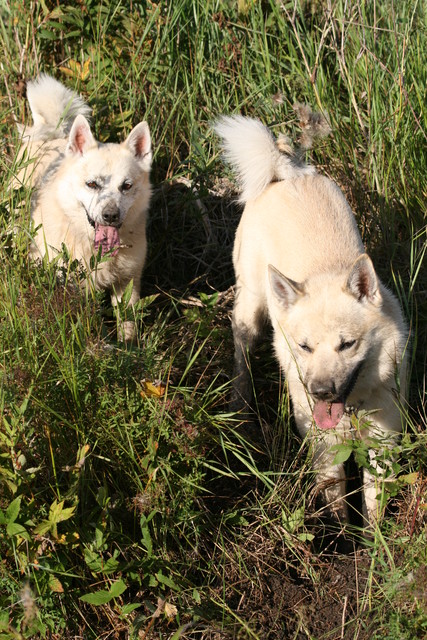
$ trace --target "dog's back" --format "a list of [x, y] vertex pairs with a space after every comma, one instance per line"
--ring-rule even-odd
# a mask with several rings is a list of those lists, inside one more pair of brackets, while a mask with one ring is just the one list
[[267, 128], [260, 121], [238, 116], [220, 118], [214, 129], [222, 139], [225, 156], [236, 172], [241, 190], [240, 201], [246, 205], [237, 233], [234, 251], [234, 263], [237, 277], [243, 280], [254, 290], [258, 289], [263, 298], [269, 285], [267, 278], [260, 278], [260, 274], [266, 274], [269, 262], [291, 279], [301, 282], [312, 275], [325, 270], [340, 270], [351, 265], [364, 249], [352, 211], [339, 188], [329, 179], [318, 174], [314, 168], [304, 163], [291, 151], [284, 153]]
[[[236, 240], [235, 253], [235, 264], [240, 273], [248, 268], [253, 269], [255, 260], [259, 260], [257, 267], [258, 274], [265, 272], [270, 263], [293, 280], [301, 282], [322, 271], [341, 271], [351, 265], [364, 249], [353, 213], [338, 187], [324, 176], [315, 173], [306, 175], [297, 175], [291, 179], [271, 183], [257, 199], [248, 202], [243, 213]], [[266, 279], [261, 286], [269, 286]], [[236, 253], [240, 252], [238, 261]]]

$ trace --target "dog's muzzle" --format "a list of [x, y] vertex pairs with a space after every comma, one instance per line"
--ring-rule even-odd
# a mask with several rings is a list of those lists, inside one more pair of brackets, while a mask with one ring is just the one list
[[355, 368], [341, 391], [338, 394], [333, 380], [320, 380], [311, 382], [308, 387], [308, 391], [314, 400], [313, 417], [316, 424], [322, 430], [335, 428], [339, 423], [345, 412], [345, 404], [357, 381], [361, 369], [363, 365], [363, 360]]
[[120, 227], [120, 210], [118, 206], [114, 203], [108, 203], [103, 209], [101, 214], [103, 222], [107, 226], [111, 226]]

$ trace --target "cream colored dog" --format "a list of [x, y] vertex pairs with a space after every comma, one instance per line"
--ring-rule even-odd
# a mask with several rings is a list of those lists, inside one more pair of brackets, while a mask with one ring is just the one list
[[[101, 144], [95, 140], [86, 117], [90, 109], [79, 96], [49, 76], [44, 75], [27, 85], [27, 95], [33, 118], [33, 126], [25, 128], [22, 133], [23, 146], [21, 154], [29, 160], [14, 182], [26, 183], [34, 187], [32, 202], [32, 217], [36, 231], [31, 251], [33, 258], [47, 256], [50, 260], [54, 259], [65, 245], [72, 259], [80, 260], [89, 273], [89, 278], [97, 288], [111, 290], [113, 304], [117, 305], [129, 283], [133, 282], [130, 304], [134, 305], [139, 300], [141, 275], [146, 256], [146, 222], [151, 190], [149, 178], [152, 158], [150, 132], [146, 122], [139, 123], [122, 144]], [[127, 321], [120, 327], [121, 338], [132, 339], [134, 335], [134, 323]], [[100, 252], [104, 257], [93, 270], [94, 258]]]
[[[405, 350], [408, 333], [396, 298], [380, 283], [370, 259], [366, 254], [351, 209], [337, 186], [310, 167], [299, 163], [291, 156], [281, 153], [269, 130], [257, 120], [237, 116], [220, 118], [215, 128], [223, 143], [226, 157], [238, 174], [242, 189], [241, 201], [246, 204], [236, 235], [233, 258], [236, 277], [236, 296], [233, 314], [233, 329], [235, 345], [235, 407], [250, 402], [252, 389], [247, 356], [268, 317], [273, 327], [275, 349], [279, 363], [286, 375], [297, 426], [302, 436], [313, 435], [314, 459], [318, 482], [331, 509], [341, 519], [346, 520], [348, 514], [345, 499], [345, 472], [342, 464], [332, 464], [336, 453], [329, 448], [351, 434], [366, 439], [375, 435], [381, 437], [400, 432], [401, 416], [398, 405], [405, 392]], [[375, 456], [372, 452], [372, 469], [364, 469], [364, 512], [367, 519], [372, 523], [378, 514]], [[351, 413], [358, 413], [362, 427], [356, 435], [350, 422]]]

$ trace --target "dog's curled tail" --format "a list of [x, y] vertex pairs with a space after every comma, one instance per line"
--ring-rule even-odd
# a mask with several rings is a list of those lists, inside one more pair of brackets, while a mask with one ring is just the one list
[[33, 126], [25, 129], [25, 134], [34, 139], [45, 140], [64, 137], [68, 135], [75, 117], [79, 114], [89, 117], [91, 112], [90, 108], [80, 96], [47, 74], [41, 74], [38, 78], [27, 83], [27, 96], [33, 119]]
[[300, 162], [297, 156], [293, 155], [291, 150], [282, 137], [276, 141], [269, 129], [258, 120], [238, 115], [233, 116], [224, 116], [218, 119], [214, 126], [214, 130], [221, 139], [226, 160], [232, 165], [237, 174], [241, 189], [241, 194], [239, 200], [243, 203], [258, 197], [271, 182], [284, 180], [301, 175], [315, 173], [315, 169], [307, 164]]

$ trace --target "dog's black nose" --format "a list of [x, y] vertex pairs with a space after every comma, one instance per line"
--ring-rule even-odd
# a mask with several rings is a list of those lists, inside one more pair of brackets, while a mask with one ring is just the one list
[[309, 385], [309, 392], [311, 396], [317, 400], [322, 400], [331, 401], [336, 398], [336, 389], [335, 385], [333, 381], [312, 381]]
[[104, 222], [108, 225], [115, 225], [119, 222], [120, 216], [120, 210], [116, 204], [109, 204], [104, 207], [102, 213], [102, 217]]

